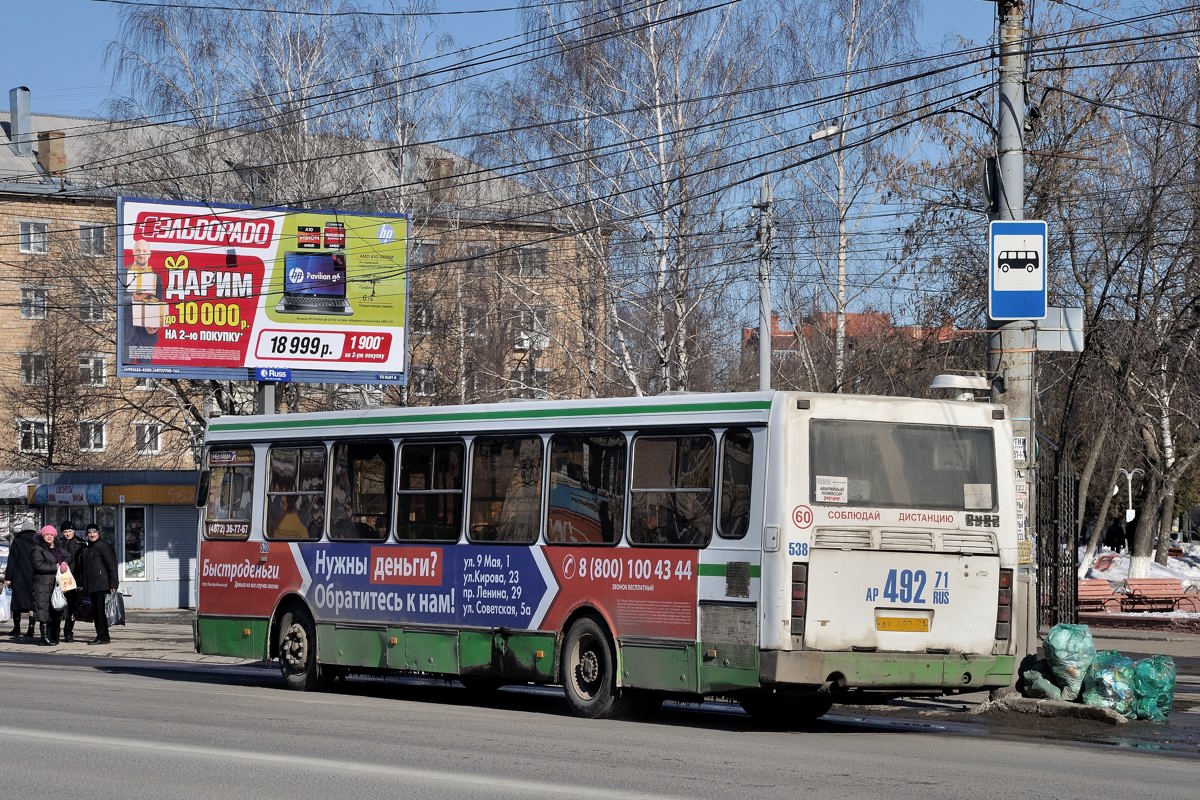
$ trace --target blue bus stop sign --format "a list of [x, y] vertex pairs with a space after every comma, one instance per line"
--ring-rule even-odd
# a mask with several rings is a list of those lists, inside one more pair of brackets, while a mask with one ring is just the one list
[[1039, 320], [1046, 318], [1047, 306], [1046, 253], [1047, 225], [1045, 221], [994, 221], [990, 223], [988, 317], [993, 320]]

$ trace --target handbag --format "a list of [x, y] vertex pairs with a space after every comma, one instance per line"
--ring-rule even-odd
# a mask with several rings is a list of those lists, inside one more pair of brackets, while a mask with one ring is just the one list
[[81, 592], [77, 601], [74, 615], [75, 621], [86, 622], [93, 622], [94, 618], [93, 607], [90, 595]]
[[119, 592], [111, 592], [106, 596], [104, 612], [109, 626], [126, 625], [123, 597]]
[[54, 610], [59, 610], [64, 609], [67, 605], [67, 601], [62, 588], [56, 585], [51, 596], [51, 604]]
[[58, 572], [56, 576], [57, 585], [64, 593], [76, 590], [78, 585], [69, 568], [67, 570]]

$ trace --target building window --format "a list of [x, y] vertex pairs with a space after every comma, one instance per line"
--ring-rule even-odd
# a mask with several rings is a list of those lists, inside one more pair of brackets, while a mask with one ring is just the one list
[[105, 320], [106, 314], [106, 310], [105, 305], [94, 292], [88, 289], [82, 289], [80, 292], [81, 306], [81, 320], [85, 322], [101, 322]]
[[433, 296], [422, 293], [413, 293], [411, 297], [407, 311], [407, 324], [412, 335], [429, 335], [434, 332], [437, 316], [437, 310], [433, 303]]
[[487, 246], [469, 245], [463, 248], [463, 259], [465, 266], [465, 270], [468, 275], [481, 276], [490, 272], [493, 257]]
[[102, 225], [81, 223], [79, 227], [80, 239], [80, 251], [83, 256], [103, 256], [105, 252], [106, 227]]
[[527, 367], [518, 367], [510, 370], [509, 379], [510, 383], [513, 387], [513, 396], [518, 398], [531, 399], [546, 399], [550, 396], [548, 390], [549, 380], [549, 369], [543, 368], [538, 368], [531, 370]]
[[542, 307], [517, 310], [514, 322], [515, 333], [513, 346], [516, 351], [541, 350], [546, 349], [549, 343], [547, 320], [547, 309]]
[[140, 454], [157, 454], [161, 449], [161, 424], [156, 422], [140, 422], [134, 424], [135, 440], [135, 451]]
[[23, 353], [21, 358], [22, 384], [27, 385], [45, 385], [47, 377], [47, 356], [42, 353]]
[[514, 251], [509, 251], [502, 256], [506, 273], [517, 277], [529, 278], [534, 277], [548, 277], [548, 270], [549, 252], [546, 248], [522, 247]]
[[42, 319], [46, 317], [48, 302], [48, 290], [40, 287], [21, 287], [20, 316], [24, 319]]
[[79, 450], [84, 451], [103, 451], [105, 447], [105, 423], [101, 421], [80, 421], [79, 426]]
[[104, 356], [83, 356], [78, 359], [79, 380], [82, 385], [89, 386], [103, 386], [106, 379], [106, 368]]
[[426, 241], [410, 241], [408, 266], [410, 270], [417, 270], [430, 265], [434, 252], [434, 243]]
[[48, 429], [47, 422], [42, 420], [21, 419], [19, 425], [20, 452], [25, 453], [43, 453], [48, 451]]
[[134, 389], [144, 391], [152, 391], [157, 388], [157, 378], [139, 377], [135, 378]]
[[46, 254], [48, 250], [49, 235], [47, 222], [19, 221], [19, 249], [21, 253], [30, 254]]
[[412, 395], [420, 397], [429, 397], [434, 395], [436, 386], [435, 379], [435, 374], [432, 365], [427, 364], [423, 365], [417, 365], [414, 369], [409, 383]]

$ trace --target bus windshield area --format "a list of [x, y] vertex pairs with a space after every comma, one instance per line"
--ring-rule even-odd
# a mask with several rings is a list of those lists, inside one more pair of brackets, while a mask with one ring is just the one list
[[882, 507], [951, 510], [991, 511], [996, 509], [996, 466], [993, 433], [990, 429], [849, 420], [812, 420], [810, 426], [810, 490], [813, 503], [857, 507]]

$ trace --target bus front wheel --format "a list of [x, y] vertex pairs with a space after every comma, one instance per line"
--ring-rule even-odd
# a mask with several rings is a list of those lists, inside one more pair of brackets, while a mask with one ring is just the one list
[[318, 677], [315, 630], [311, 617], [304, 610], [296, 610], [285, 613], [280, 621], [278, 650], [281, 673], [287, 688], [302, 691], [308, 691], [317, 687]]
[[605, 632], [593, 618], [583, 617], [572, 624], [564, 641], [561, 660], [561, 679], [569, 706], [575, 715], [587, 718], [600, 718], [612, 715], [617, 706], [616, 667], [615, 653]]

